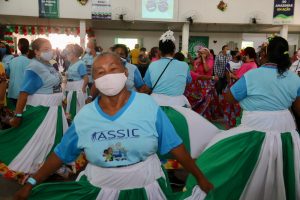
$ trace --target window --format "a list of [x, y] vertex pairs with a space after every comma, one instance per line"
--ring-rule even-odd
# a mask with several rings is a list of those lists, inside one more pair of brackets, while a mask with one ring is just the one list
[[254, 42], [252, 41], [242, 41], [242, 44], [241, 49], [245, 49], [247, 47], [254, 47]]
[[115, 44], [123, 44], [127, 46], [127, 48], [128, 46], [130, 50], [134, 49], [136, 43], [137, 45], [139, 42], [140, 41], [136, 38], [116, 38], [115, 40]]

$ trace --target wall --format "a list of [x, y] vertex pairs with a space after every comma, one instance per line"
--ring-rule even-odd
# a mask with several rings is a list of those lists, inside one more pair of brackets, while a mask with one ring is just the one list
[[[95, 31], [97, 43], [102, 46], [106, 50], [114, 44], [116, 37], [129, 38], [137, 38], [143, 41], [143, 46], [149, 50], [153, 47], [158, 45], [158, 41], [162, 33], [163, 32], [146, 31], [142, 32], [138, 31], [116, 31], [100, 30]], [[222, 46], [230, 41], [237, 43], [239, 48], [241, 47], [242, 41], [254, 41], [254, 48], [257, 49], [262, 43], [267, 41], [268, 35], [264, 34], [258, 34], [226, 33], [207, 33], [191, 32], [189, 36], [209, 36], [209, 48], [214, 50], [216, 54], [221, 50]], [[289, 34], [288, 39], [290, 45], [296, 45], [299, 49], [299, 39], [300, 35], [296, 34]], [[177, 49], [179, 45], [179, 37], [181, 34], [181, 32], [175, 32], [176, 45]], [[216, 39], [217, 43], [212, 42]]]
[[[38, 0], [11, 0], [7, 1], [1, 0], [0, 3], [0, 14], [3, 15], [9, 15], [30, 16], [35, 16], [37, 17], [39, 15], [38, 10]], [[59, 0], [59, 8], [60, 18], [65, 18], [86, 19], [90, 19], [91, 17], [91, 0], [85, 5], [87, 6], [83, 6], [76, 1], [74, 0]]]
[[[102, 46], [106, 50], [114, 44], [115, 40], [116, 37], [133, 38], [137, 38], [143, 41], [143, 46], [147, 48], [147, 50], [151, 50], [150, 49], [155, 46], [158, 46], [158, 42], [162, 32], [154, 32], [148, 31], [144, 32], [130, 31], [119, 31], [97, 30], [95, 32], [97, 43]], [[236, 34], [228, 33], [195, 33], [191, 32], [189, 36], [209, 36], [209, 48], [211, 48], [215, 50], [215, 52], [219, 52], [223, 45], [231, 41], [237, 42], [239, 46], [241, 46], [242, 38], [242, 34], [240, 33], [234, 33]], [[178, 51], [179, 43], [179, 37], [181, 34], [181, 32], [175, 32], [176, 46]], [[213, 43], [214, 40], [218, 41], [216, 42], [218, 43]]]
[[[218, 0], [174, 0], [178, 2], [178, 17], [173, 21], [181, 22], [185, 21], [188, 16], [195, 14], [195, 22], [208, 23], [229, 23], [246, 24], [250, 23], [250, 18], [256, 17], [258, 19], [258, 23], [263, 24], [272, 24], [273, 6], [274, 0], [252, 0], [250, 3], [249, 0], [243, 0], [233, 1], [225, 0], [228, 4], [228, 9], [224, 12], [217, 9]], [[38, 16], [38, 0], [10, 0], [6, 2], [2, 0], [0, 3], [0, 14], [9, 15]], [[60, 0], [60, 17], [64, 18], [87, 19], [91, 19], [91, 0], [89, 0], [87, 6], [81, 6], [76, 0]], [[125, 18], [132, 20], [139, 20], [140, 9], [139, 6], [141, 0], [111, 0], [112, 8], [112, 15], [113, 19], [117, 19], [119, 14], [124, 11], [126, 12]], [[300, 10], [300, 0], [295, 0], [295, 9], [294, 24], [300, 25], [300, 12], [296, 12]]]
[[[115, 38], [137, 38], [143, 42], [143, 46], [149, 50], [153, 47], [158, 45], [159, 39], [162, 33], [163, 32], [157, 32], [143, 31], [145, 32], [137, 31], [118, 31], [100, 30], [96, 30], [95, 33], [97, 44], [101, 46], [106, 50], [107, 50], [114, 44], [115, 40]], [[175, 33], [176, 45], [177, 48], [179, 44], [179, 33]]]

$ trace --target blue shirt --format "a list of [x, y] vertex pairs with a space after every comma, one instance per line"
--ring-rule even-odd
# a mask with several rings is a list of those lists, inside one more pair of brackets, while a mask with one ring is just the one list
[[158, 105], [154, 102], [150, 96], [144, 94], [140, 94], [133, 91], [127, 103], [115, 115], [110, 116], [103, 112], [98, 103], [98, 97], [94, 102], [89, 104], [82, 108], [75, 118], [73, 123], [64, 135], [61, 143], [57, 145], [54, 151], [61, 160], [67, 163], [75, 160], [81, 151], [85, 152], [88, 161], [93, 164], [102, 167], [109, 167], [124, 166], [134, 164], [146, 160], [148, 156], [155, 154], [159, 150], [160, 154], [165, 154], [182, 143], [173, 126], [165, 114]]
[[9, 81], [8, 94], [8, 98], [10, 98], [17, 99], [19, 95], [20, 89], [24, 80], [24, 73], [27, 66], [29, 65], [30, 61], [26, 56], [22, 55], [19, 56], [11, 60], [7, 69], [7, 75], [8, 75], [10, 79]]
[[78, 81], [82, 79], [83, 77], [83, 76], [87, 75], [87, 71], [85, 63], [81, 60], [79, 60], [75, 63], [70, 65], [67, 71], [67, 79], [70, 80], [70, 79], [74, 81]]
[[128, 90], [132, 90], [139, 89], [141, 87], [145, 84], [140, 73], [140, 72], [136, 66], [127, 62], [126, 61], [125, 67], [127, 68], [128, 72], [128, 77], [126, 82], [126, 86]]
[[159, 60], [151, 63], [145, 75], [144, 80], [146, 84], [149, 88], [153, 87], [157, 81], [159, 77], [169, 62], [170, 64], [164, 73], [161, 77], [155, 88], [153, 89], [153, 93], [162, 94], [170, 96], [178, 96], [183, 95], [187, 83], [190, 83], [192, 79], [190, 73], [189, 67], [187, 63], [174, 59], [170, 62], [170, 59], [168, 58], [163, 58]]
[[30, 63], [27, 67], [25, 71], [25, 75], [23, 83], [20, 91], [25, 92], [31, 95], [35, 93], [40, 94], [51, 94], [59, 92], [61, 92], [61, 86], [60, 88], [61, 81], [61, 77], [59, 73], [55, 69], [51, 64], [47, 65], [35, 59], [32, 59]]
[[[94, 58], [91, 54], [87, 53], [82, 57], [82, 61], [86, 64], [87, 73], [89, 78], [89, 83], [93, 83], [92, 72], [92, 66], [94, 62]], [[100, 54], [99, 52], [96, 52], [96, 56]]]
[[284, 110], [290, 108], [292, 104], [300, 94], [300, 79], [297, 75], [292, 72], [288, 70], [282, 75], [284, 76], [279, 76], [278, 72], [276, 67], [272, 66], [263, 66], [259, 68], [252, 70], [248, 72], [238, 81], [230, 88], [231, 92], [236, 100], [240, 102], [240, 104], [244, 110], [251, 111], [271, 111]]
[[3, 59], [2, 57], [2, 62], [4, 65], [5, 70], [7, 70], [9, 66], [9, 64], [14, 57], [13, 55], [4, 55]]

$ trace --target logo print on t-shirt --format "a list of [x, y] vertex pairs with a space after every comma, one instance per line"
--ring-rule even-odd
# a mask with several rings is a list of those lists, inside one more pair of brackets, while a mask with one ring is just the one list
[[140, 136], [138, 133], [139, 129], [121, 129], [117, 130], [105, 130], [97, 132], [92, 133], [91, 138], [92, 142], [99, 141], [113, 140], [126, 139], [139, 138]]
[[116, 144], [109, 147], [103, 151], [103, 157], [105, 158], [105, 162], [118, 161], [128, 160], [127, 159], [127, 150], [123, 147], [121, 143], [116, 143]]

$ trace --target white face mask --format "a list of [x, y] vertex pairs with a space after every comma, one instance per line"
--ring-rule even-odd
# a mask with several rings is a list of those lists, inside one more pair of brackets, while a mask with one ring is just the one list
[[125, 73], [116, 73], [114, 74], [108, 74], [101, 77], [95, 80], [95, 85], [98, 90], [103, 94], [107, 96], [114, 96], [120, 93], [120, 92], [124, 87], [126, 83], [127, 79]]
[[41, 54], [41, 58], [46, 61], [50, 61], [53, 57], [53, 52], [51, 49], [50, 51], [42, 52]]
[[85, 50], [88, 54], [89, 53], [91, 52], [91, 49], [87, 47]]
[[227, 55], [230, 55], [230, 52], [232, 51], [228, 50], [226, 52]]

